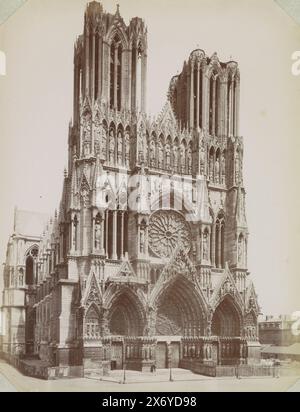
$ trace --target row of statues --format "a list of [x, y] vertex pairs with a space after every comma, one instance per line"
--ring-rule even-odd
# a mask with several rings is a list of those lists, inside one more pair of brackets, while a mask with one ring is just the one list
[[157, 143], [153, 140], [151, 140], [149, 146], [149, 166], [151, 167], [168, 170], [173, 169], [175, 172], [191, 174], [192, 172], [192, 150], [190, 146], [186, 147], [183, 143], [178, 148], [177, 144], [172, 147], [168, 142], [165, 146], [160, 142]]
[[95, 120], [94, 143], [94, 148], [92, 145], [91, 116], [89, 112], [83, 116], [82, 131], [82, 157], [88, 157], [93, 154], [91, 149], [94, 149], [94, 154], [100, 156], [103, 160], [112, 165], [124, 166], [129, 167], [130, 159], [130, 134], [128, 129], [124, 130], [119, 130], [117, 131], [113, 128], [108, 129], [100, 120], [97, 116]]
[[[193, 161], [192, 149], [191, 145], [179, 144], [172, 144], [168, 140], [165, 145], [160, 141], [152, 139], [148, 142], [146, 131], [143, 125], [140, 125], [137, 135], [137, 139], [131, 137], [128, 127], [124, 132], [122, 128], [116, 131], [112, 126], [110, 129], [104, 124], [100, 120], [99, 116], [96, 116], [94, 130], [94, 142], [92, 139], [91, 116], [90, 111], [83, 116], [82, 131], [82, 156], [89, 157], [93, 152], [100, 155], [104, 161], [111, 165], [129, 167], [131, 157], [137, 156], [137, 160], [146, 164], [150, 167], [185, 174], [191, 174]], [[210, 181], [219, 184], [225, 184], [226, 176], [226, 162], [225, 153], [220, 154], [210, 153], [208, 163], [208, 173]], [[233, 172], [235, 183], [239, 185], [241, 178], [241, 159], [238, 151], [234, 155]], [[206, 170], [206, 150], [203, 143], [200, 148], [199, 158], [200, 174], [205, 174]]]
[[210, 181], [219, 184], [225, 184], [226, 174], [226, 160], [224, 154], [220, 158], [219, 156], [214, 159], [214, 155], [210, 155], [209, 160], [209, 177]]

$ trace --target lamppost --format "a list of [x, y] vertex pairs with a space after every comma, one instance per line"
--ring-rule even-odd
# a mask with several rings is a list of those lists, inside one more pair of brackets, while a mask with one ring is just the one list
[[125, 384], [126, 382], [126, 366], [124, 363], [123, 374], [123, 382], [121, 383]]
[[172, 382], [173, 382], [172, 372], [172, 368], [170, 367], [169, 371], [170, 371], [169, 377], [169, 381]]

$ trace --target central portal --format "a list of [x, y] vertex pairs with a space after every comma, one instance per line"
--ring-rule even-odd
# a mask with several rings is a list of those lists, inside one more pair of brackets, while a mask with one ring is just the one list
[[176, 336], [172, 337], [168, 337], [168, 340], [170, 339], [175, 341], [159, 341], [158, 340], [156, 348], [156, 369], [173, 368], [178, 368], [180, 361], [180, 342], [181, 338]]

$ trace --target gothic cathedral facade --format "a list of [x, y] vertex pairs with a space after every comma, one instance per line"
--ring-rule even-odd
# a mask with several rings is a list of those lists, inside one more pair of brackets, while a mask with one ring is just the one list
[[8, 333], [2, 337], [2, 352], [14, 356], [36, 355], [51, 367], [81, 367], [84, 372], [126, 368], [145, 371], [154, 368], [180, 367], [197, 370], [218, 365], [245, 364], [258, 361], [260, 349], [257, 326], [258, 306], [256, 293], [247, 268], [248, 231], [245, 210], [245, 191], [243, 183], [243, 140], [239, 133], [239, 109], [240, 73], [236, 62], [220, 62], [216, 53], [209, 57], [200, 49], [192, 51], [180, 74], [171, 78], [167, 103], [155, 120], [146, 116], [147, 48], [147, 30], [142, 19], [135, 17], [126, 26], [118, 8], [115, 14], [106, 13], [99, 2], [88, 3], [85, 15], [84, 32], [76, 41], [74, 52], [74, 105], [73, 120], [69, 128], [68, 153], [68, 167], [65, 173], [60, 207], [41, 235], [22, 244], [16, 233], [11, 239], [4, 272], [3, 300], [2, 311]]

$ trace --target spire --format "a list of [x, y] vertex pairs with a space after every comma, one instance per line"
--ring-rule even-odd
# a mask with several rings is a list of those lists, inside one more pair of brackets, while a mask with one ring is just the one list
[[117, 4], [116, 16], [119, 17], [120, 17], [120, 6], [121, 5]]

